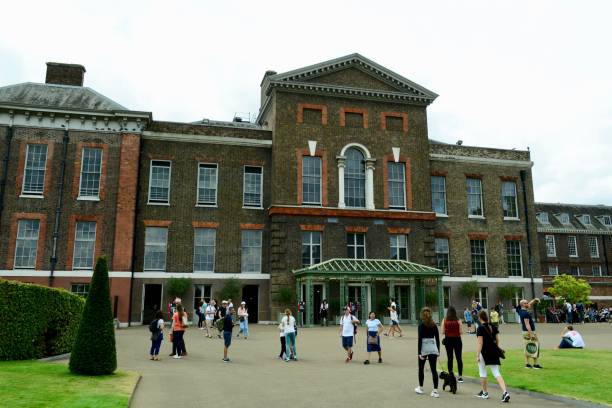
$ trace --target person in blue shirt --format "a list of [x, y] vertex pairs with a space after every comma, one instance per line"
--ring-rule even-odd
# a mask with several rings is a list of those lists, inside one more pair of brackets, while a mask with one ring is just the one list
[[473, 333], [471, 329], [472, 325], [472, 317], [470, 312], [468, 308], [466, 307], [464, 310], [464, 319], [468, 329], [467, 328], [467, 333], [470, 334], [472, 334]]
[[[519, 302], [520, 308], [518, 312], [522, 330], [522, 333], [525, 345], [525, 367], [529, 369], [543, 369], [538, 362], [539, 354], [539, 341], [536, 332], [536, 326], [531, 314], [528, 309], [539, 303], [539, 299], [536, 298], [529, 302], [524, 299]], [[529, 350], [529, 346], [533, 347], [533, 342], [537, 346], [535, 351]], [[534, 364], [530, 364], [532, 359]]]

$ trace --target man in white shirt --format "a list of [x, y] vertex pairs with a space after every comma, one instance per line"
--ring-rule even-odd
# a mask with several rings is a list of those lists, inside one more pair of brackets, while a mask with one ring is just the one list
[[216, 308], [214, 305], [212, 299], [211, 302], [206, 306], [205, 311], [205, 321], [206, 333], [206, 337], [211, 338], [212, 338], [211, 332], [214, 319], [216, 312]]
[[352, 351], [355, 326], [357, 324], [359, 324], [359, 320], [352, 315], [351, 312], [350, 307], [346, 307], [345, 314], [341, 317], [340, 324], [340, 333], [342, 340], [342, 346], [347, 352], [346, 363], [351, 362], [353, 355], [353, 349]]
[[585, 347], [585, 344], [583, 339], [579, 332], [575, 331], [571, 325], [568, 325], [562, 333], [562, 339], [560, 344], [558, 347], [559, 349], [566, 348], [579, 348], [581, 349]]

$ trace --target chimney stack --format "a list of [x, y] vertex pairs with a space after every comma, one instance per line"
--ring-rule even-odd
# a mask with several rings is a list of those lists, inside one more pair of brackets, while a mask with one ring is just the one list
[[53, 84], [77, 86], [83, 86], [84, 74], [86, 71], [84, 66], [77, 64], [71, 64], [51, 62], [47, 62], [46, 78], [45, 83], [49, 84]]

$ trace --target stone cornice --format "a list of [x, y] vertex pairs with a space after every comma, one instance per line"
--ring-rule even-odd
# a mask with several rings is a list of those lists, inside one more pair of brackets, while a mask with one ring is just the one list
[[537, 226], [537, 233], [548, 233], [555, 234], [553, 233], [564, 234], [570, 234], [593, 235], [612, 235], [612, 230], [604, 230], [596, 229], [598, 230], [590, 229], [581, 229], [565, 228], [543, 227]]
[[334, 207], [308, 207], [290, 206], [274, 205], [269, 208], [268, 213], [271, 216], [276, 215], [299, 216], [333, 217], [358, 218], [370, 218], [394, 220], [431, 221], [436, 221], [436, 216], [435, 212], [415, 211], [370, 210], [360, 209], [341, 209]]

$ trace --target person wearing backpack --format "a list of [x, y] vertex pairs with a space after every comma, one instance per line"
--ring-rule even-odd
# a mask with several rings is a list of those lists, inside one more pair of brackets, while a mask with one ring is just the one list
[[163, 312], [160, 310], [156, 312], [155, 319], [150, 323], [149, 328], [151, 335], [150, 360], [159, 361], [159, 353], [162, 341], [163, 341], [163, 329], [164, 327]]

